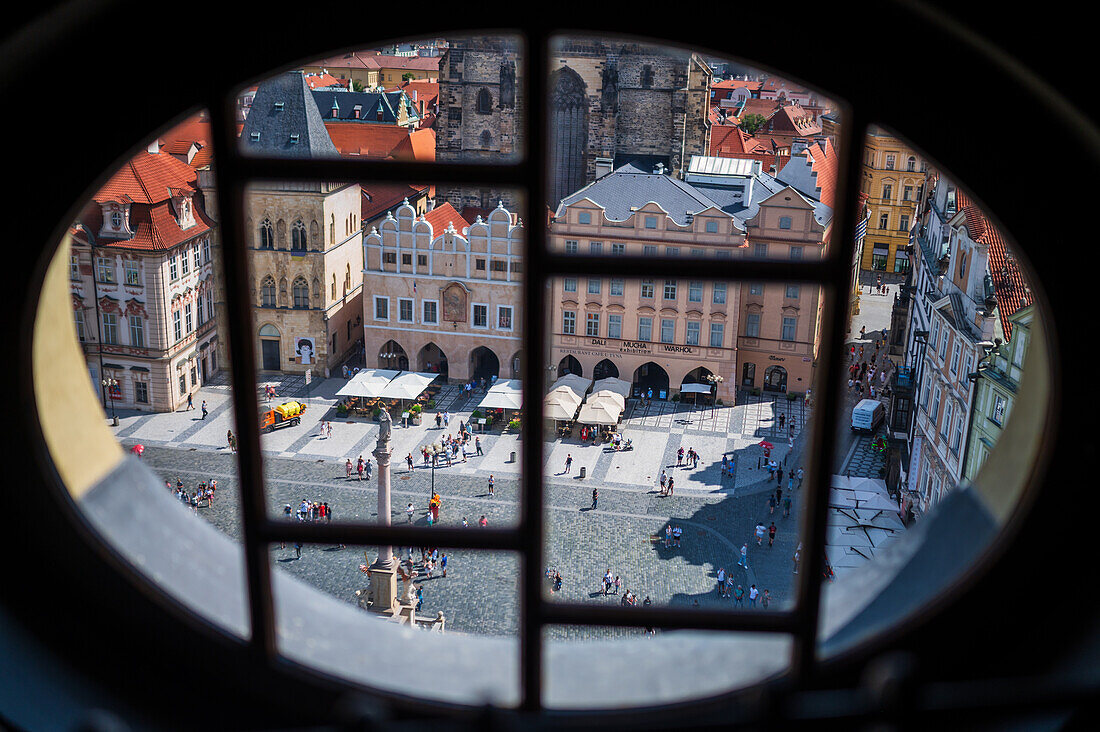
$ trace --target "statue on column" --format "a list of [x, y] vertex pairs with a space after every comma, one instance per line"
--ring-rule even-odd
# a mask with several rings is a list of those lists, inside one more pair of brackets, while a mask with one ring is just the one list
[[380, 416], [380, 430], [378, 438], [378, 447], [381, 448], [383, 443], [387, 443], [391, 440], [392, 418], [386, 409], [382, 409]]

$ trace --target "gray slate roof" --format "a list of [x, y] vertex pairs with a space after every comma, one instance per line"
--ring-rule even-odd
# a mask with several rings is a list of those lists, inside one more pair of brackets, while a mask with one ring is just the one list
[[[388, 124], [392, 125], [397, 123], [397, 113], [401, 104], [406, 104], [408, 116], [415, 119], [418, 115], [403, 91], [387, 92], [365, 92], [343, 91], [313, 90], [312, 94], [319, 113], [323, 119], [332, 119], [332, 110], [334, 103], [339, 111], [335, 119], [342, 121], [358, 121], [379, 124]], [[357, 105], [361, 110], [360, 118], [356, 120], [354, 116], [354, 110]], [[382, 120], [378, 120], [376, 113], [380, 105], [383, 113]]]
[[[241, 134], [240, 143], [245, 154], [266, 155], [288, 158], [339, 158], [339, 153], [327, 132], [302, 71], [290, 71], [262, 82], [259, 86]], [[255, 133], [259, 133], [259, 139], [254, 139]], [[292, 140], [297, 134], [297, 141]]]

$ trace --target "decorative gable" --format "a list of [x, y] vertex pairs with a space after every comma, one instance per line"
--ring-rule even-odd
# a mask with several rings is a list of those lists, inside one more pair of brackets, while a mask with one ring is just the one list
[[173, 208], [175, 212], [178, 224], [181, 229], [186, 229], [195, 225], [196, 221], [194, 216], [193, 207], [190, 195], [179, 193], [177, 195], [173, 195], [172, 200]]

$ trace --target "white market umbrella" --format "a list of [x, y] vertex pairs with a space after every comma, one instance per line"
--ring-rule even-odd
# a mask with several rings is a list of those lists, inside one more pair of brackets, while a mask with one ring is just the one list
[[521, 382], [517, 379], [500, 381], [488, 390], [487, 394], [478, 405], [479, 408], [509, 409], [517, 410], [522, 408], [522, 397]]
[[593, 394], [605, 391], [610, 391], [620, 395], [625, 399], [630, 396], [631, 388], [631, 383], [621, 379], [613, 377], [609, 377], [595, 382], [592, 387]]
[[355, 374], [342, 388], [337, 391], [337, 396], [347, 396], [367, 398], [379, 397], [384, 389], [400, 372], [395, 370], [375, 369], [364, 369]]
[[415, 400], [438, 375], [430, 373], [404, 372], [389, 382], [378, 396], [382, 398], [406, 400]]
[[581, 407], [578, 421], [585, 424], [589, 424], [613, 426], [617, 424], [622, 410], [611, 401], [599, 400], [594, 402], [590, 400]]

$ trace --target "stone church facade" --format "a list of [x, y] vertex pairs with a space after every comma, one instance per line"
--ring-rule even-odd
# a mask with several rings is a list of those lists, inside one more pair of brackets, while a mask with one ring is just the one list
[[[708, 90], [711, 71], [698, 55], [658, 46], [597, 39], [570, 39], [558, 43], [551, 59], [552, 76], [549, 81], [551, 122], [550, 141], [552, 181], [548, 205], [554, 207], [564, 197], [626, 162], [653, 167], [662, 164], [667, 172], [678, 173], [695, 154], [706, 155], [709, 148]], [[440, 63], [440, 114], [437, 142], [437, 161], [514, 161], [523, 152], [521, 60], [515, 42], [499, 38], [452, 40]], [[513, 211], [520, 205], [513, 190], [440, 188], [440, 198], [460, 209], [465, 206], [491, 208], [501, 199]]]

